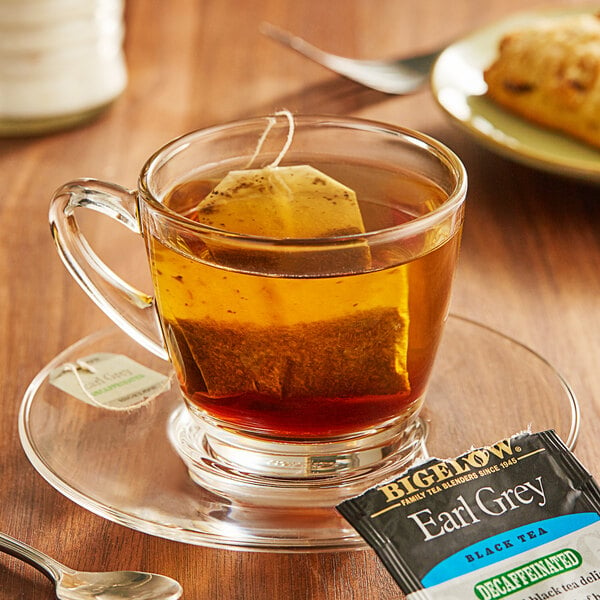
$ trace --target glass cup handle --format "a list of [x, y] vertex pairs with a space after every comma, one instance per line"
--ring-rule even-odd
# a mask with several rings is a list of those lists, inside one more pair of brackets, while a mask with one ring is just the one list
[[153, 297], [141, 292], [118, 277], [97, 255], [91, 248], [81, 231], [75, 215], [75, 208], [86, 208], [96, 211], [112, 218], [132, 231], [141, 235], [136, 193], [120, 186], [92, 179], [81, 179], [64, 184], [55, 192], [50, 205], [49, 218], [52, 234], [61, 258], [71, 275], [102, 311], [133, 339], [164, 360], [168, 358], [162, 342], [162, 335]]

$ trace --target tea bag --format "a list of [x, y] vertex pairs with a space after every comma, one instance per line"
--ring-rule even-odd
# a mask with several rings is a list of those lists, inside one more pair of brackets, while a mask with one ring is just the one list
[[[270, 166], [266, 168], [231, 171], [197, 207], [197, 220], [205, 224], [232, 232], [277, 239], [321, 238], [364, 233], [365, 229], [356, 196], [354, 191], [313, 167], [308, 165]], [[213, 258], [221, 265], [240, 269], [248, 268], [284, 274], [304, 274], [311, 272], [320, 275], [363, 271], [370, 266], [370, 256], [367, 244], [360, 241], [342, 246], [336, 250], [305, 249], [300, 253], [278, 249], [259, 248], [241, 253], [225, 241], [212, 241], [208, 247]]]
[[[219, 315], [213, 304], [214, 313], [203, 320], [179, 320], [178, 325], [201, 372], [209, 395], [216, 396], [255, 392], [284, 397], [326, 397], [398, 393], [409, 389], [406, 361], [408, 341], [408, 288], [405, 274], [400, 290], [376, 292], [377, 298], [368, 296], [362, 276], [371, 269], [371, 255], [367, 243], [359, 239], [336, 250], [286, 250], [281, 247], [242, 251], [226, 240], [208, 242], [208, 249], [215, 263], [230, 269], [227, 281], [236, 282], [229, 293], [224, 279], [219, 283], [229, 304]], [[230, 171], [197, 206], [197, 221], [218, 229], [255, 236], [280, 239], [312, 239], [364, 233], [365, 228], [356, 194], [353, 190], [310, 165], [277, 166], [291, 142], [294, 120], [290, 118], [290, 134], [287, 145], [276, 160], [265, 168]], [[343, 300], [335, 300], [333, 289], [337, 281], [333, 276], [341, 276], [345, 287]], [[243, 282], [237, 280], [237, 271], [268, 273], [276, 277], [246, 277]], [[353, 308], [360, 300], [362, 310]]]
[[320, 238], [361, 233], [365, 231], [355, 192], [351, 189], [311, 166], [297, 165], [233, 171], [225, 176], [199, 205], [197, 219], [202, 223], [232, 232], [272, 238]]
[[[289, 111], [281, 111], [278, 115], [284, 115], [289, 121], [288, 135], [281, 151], [272, 163], [263, 168], [231, 171], [219, 182], [208, 196], [200, 202], [197, 208], [197, 220], [202, 223], [232, 232], [280, 239], [289, 238], [319, 238], [364, 233], [365, 229], [355, 191], [309, 165], [279, 166], [293, 140], [295, 125], [293, 117]], [[249, 167], [259, 153], [270, 130], [275, 124], [274, 118], [270, 118], [266, 129], [259, 140], [254, 154], [249, 163]]]
[[316, 320], [289, 326], [284, 325], [267, 327], [250, 324], [224, 324], [209, 319], [198, 322], [190, 320], [178, 321], [179, 331], [172, 332], [185, 338], [178, 340], [180, 349], [184, 343], [194, 357], [208, 394], [213, 398], [237, 395], [249, 392], [279, 398], [305, 398], [309, 399], [391, 395], [409, 391], [410, 387], [406, 365], [408, 330], [408, 319], [396, 309], [382, 307], [359, 312], [344, 317]]

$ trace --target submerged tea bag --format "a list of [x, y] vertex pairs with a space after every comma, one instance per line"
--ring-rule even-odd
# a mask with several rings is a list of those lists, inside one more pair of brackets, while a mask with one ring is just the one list
[[322, 319], [294, 325], [265, 327], [252, 324], [225, 324], [214, 321], [180, 321], [179, 325], [198, 366], [209, 395], [213, 397], [229, 396], [247, 392], [282, 398], [325, 398], [371, 396], [397, 394], [410, 389], [406, 365], [407, 321], [395, 308], [377, 308], [334, 319]]
[[[408, 285], [405, 271], [397, 273], [394, 281], [402, 284], [370, 283], [371, 255], [368, 243], [359, 237], [365, 230], [356, 192], [310, 165], [277, 166], [278, 159], [265, 168], [230, 171], [197, 206], [197, 221], [219, 230], [275, 240], [329, 238], [357, 234], [357, 240], [335, 246], [258, 244], [242, 248], [226, 236], [216, 236], [206, 243], [213, 263], [228, 270], [213, 280], [224, 306], [211, 305], [205, 319], [179, 318], [174, 333], [181, 348], [184, 339], [201, 373], [208, 396], [221, 397], [248, 392], [280, 397], [327, 397], [395, 394], [409, 390], [406, 361], [408, 341]], [[199, 285], [208, 285], [206, 277]]]

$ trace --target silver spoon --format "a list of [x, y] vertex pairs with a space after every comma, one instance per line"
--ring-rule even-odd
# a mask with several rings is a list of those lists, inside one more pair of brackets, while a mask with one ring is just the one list
[[260, 28], [261, 32], [278, 42], [298, 52], [306, 57], [339, 74], [368, 87], [385, 93], [403, 95], [415, 92], [428, 81], [430, 70], [442, 50], [403, 59], [385, 61], [365, 60], [352, 59], [328, 53], [314, 46], [303, 39], [269, 23], [263, 23]]
[[181, 597], [183, 590], [178, 582], [166, 576], [140, 572], [126, 571], [104, 572], [80, 572], [71, 569], [24, 543], [0, 532], [0, 549], [13, 556], [23, 560], [36, 568], [55, 582], [56, 597], [62, 600], [175, 600]]

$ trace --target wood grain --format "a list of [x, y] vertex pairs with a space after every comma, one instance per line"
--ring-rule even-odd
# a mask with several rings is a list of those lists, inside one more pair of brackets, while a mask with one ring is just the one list
[[[284, 107], [294, 111], [350, 114], [418, 128], [441, 139], [460, 155], [469, 171], [470, 189], [462, 254], [454, 292], [453, 311], [483, 322], [521, 340], [549, 359], [572, 385], [579, 398], [584, 419], [577, 454], [596, 476], [599, 472], [600, 357], [600, 188], [528, 169], [483, 150], [445, 119], [426, 90], [405, 99], [363, 89], [281, 48], [257, 33], [263, 19], [297, 32], [332, 52], [371, 58], [404, 54], [429, 49], [519, 9], [573, 3], [556, 0], [430, 0], [416, 3], [410, 0], [308, 0], [301, 2], [290, 0], [128, 0], [126, 49], [130, 78], [126, 92], [108, 113], [84, 127], [44, 137], [0, 141], [0, 336], [0, 399], [3, 415], [0, 432], [0, 528], [46, 551], [74, 567], [92, 570], [128, 568], [162, 571], [181, 580], [188, 599], [390, 600], [399, 597], [398, 589], [371, 551], [315, 554], [266, 554], [224, 551], [184, 545], [141, 534], [101, 519], [66, 499], [42, 480], [23, 455], [17, 434], [17, 415], [23, 392], [38, 370], [60, 350], [109, 322], [68, 276], [55, 252], [47, 224], [48, 201], [55, 187], [75, 177], [92, 176], [134, 187], [143, 162], [159, 145], [188, 130]], [[99, 223], [90, 234], [97, 249], [115, 269], [137, 282], [145, 282], [142, 253], [136, 240], [107, 223]], [[52, 599], [52, 586], [30, 567], [0, 555], [0, 599]]]

